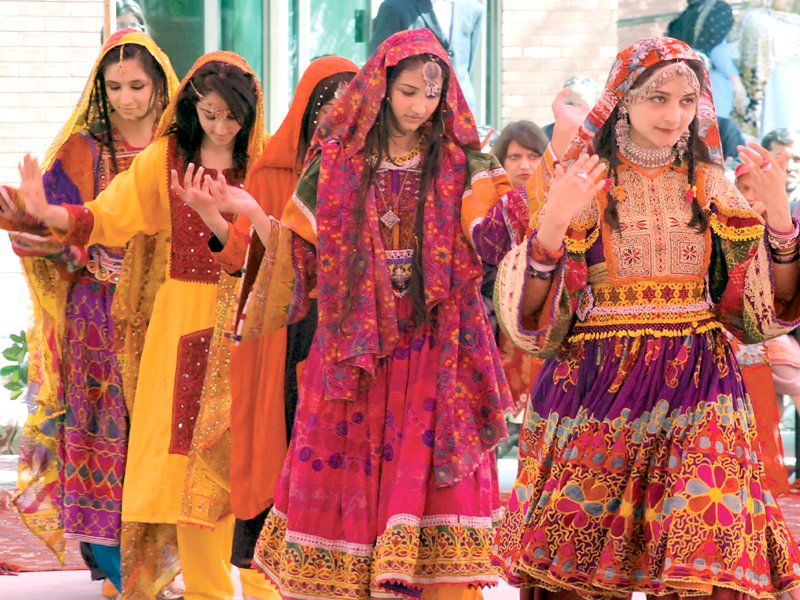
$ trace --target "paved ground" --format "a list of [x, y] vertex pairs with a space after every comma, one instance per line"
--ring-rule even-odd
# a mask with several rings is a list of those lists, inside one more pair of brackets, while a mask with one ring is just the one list
[[[15, 577], [5, 576], [0, 576], [0, 600], [102, 600], [100, 588], [100, 582], [92, 582], [89, 577], [88, 571], [52, 571], [50, 572], [24, 573]], [[492, 590], [484, 591], [484, 600], [516, 600], [518, 596], [517, 592], [511, 588], [505, 586]], [[237, 594], [234, 600], [242, 600], [241, 592], [237, 584]]]

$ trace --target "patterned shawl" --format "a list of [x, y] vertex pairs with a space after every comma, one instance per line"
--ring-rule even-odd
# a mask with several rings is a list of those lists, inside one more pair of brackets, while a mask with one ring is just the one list
[[[435, 54], [450, 70], [449, 86], [442, 105], [433, 118], [444, 118], [441, 166], [425, 201], [423, 239], [421, 243], [426, 305], [435, 322], [437, 342], [441, 345], [438, 378], [434, 476], [438, 486], [452, 485], [473, 471], [485, 453], [501, 439], [505, 432], [501, 408], [511, 400], [505, 381], [495, 373], [496, 349], [473, 344], [478, 328], [487, 327], [484, 314], [475, 310], [482, 266], [460, 227], [461, 202], [468, 176], [465, 148], [479, 148], [474, 120], [455, 77], [446, 52], [429, 30], [423, 29], [400, 32], [384, 41], [353, 80], [319, 128], [309, 156], [321, 155], [316, 205], [299, 207], [318, 245], [319, 345], [325, 349], [323, 375], [324, 392], [329, 400], [352, 400], [373, 382], [380, 359], [391, 354], [399, 340], [394, 296], [380, 239], [378, 216], [373, 195], [368, 196], [363, 226], [356, 227], [355, 211], [365, 160], [363, 150], [368, 132], [375, 125], [387, 88], [387, 69], [408, 57]], [[352, 276], [341, 276], [349, 264], [357, 265]]]

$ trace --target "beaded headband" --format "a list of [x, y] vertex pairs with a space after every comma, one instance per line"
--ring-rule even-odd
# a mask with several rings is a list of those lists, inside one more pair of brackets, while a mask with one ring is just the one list
[[422, 73], [425, 84], [425, 95], [430, 98], [437, 97], [440, 93], [440, 85], [439, 81], [442, 76], [442, 71], [441, 67], [432, 56], [422, 67]]
[[683, 77], [684, 81], [683, 95], [693, 93], [699, 96], [701, 88], [698, 78], [693, 69], [687, 65], [685, 61], [676, 61], [668, 64], [655, 70], [645, 83], [637, 88], [629, 90], [625, 93], [624, 100], [627, 105], [629, 105], [641, 102], [648, 98], [653, 91], [671, 79], [678, 77]]
[[228, 115], [228, 111], [225, 107], [221, 107], [210, 102], [203, 94], [199, 92], [192, 80], [190, 78], [189, 83], [191, 87], [198, 97], [198, 99], [204, 103], [209, 109], [212, 113], [215, 118], [220, 118]]

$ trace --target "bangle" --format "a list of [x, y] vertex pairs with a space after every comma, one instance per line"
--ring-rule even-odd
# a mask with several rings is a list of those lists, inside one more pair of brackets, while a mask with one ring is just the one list
[[800, 254], [795, 250], [794, 252], [789, 254], [781, 255], [772, 254], [772, 259], [773, 263], [778, 264], [790, 264], [795, 262], [800, 258]]
[[528, 268], [528, 272], [529, 278], [534, 279], [548, 280], [552, 278], [554, 270], [550, 270], [544, 271], [536, 269], [535, 267], [529, 264]]
[[793, 219], [793, 229], [788, 232], [780, 232], [775, 230], [766, 222], [766, 226], [768, 241], [771, 248], [778, 250], [787, 250], [797, 246], [798, 242], [798, 234], [800, 234], [800, 225], [797, 221]]
[[537, 236], [535, 234], [530, 237], [529, 254], [530, 259], [542, 265], [555, 265], [560, 262], [564, 254], [564, 249], [560, 248], [556, 251], [551, 251], [544, 248], [539, 241]]

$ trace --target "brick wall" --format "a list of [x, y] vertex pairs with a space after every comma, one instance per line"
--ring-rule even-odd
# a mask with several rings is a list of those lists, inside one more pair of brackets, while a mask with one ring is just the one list
[[70, 114], [82, 90], [100, 47], [104, 8], [104, 0], [0, 0], [0, 183], [14, 183], [19, 179], [15, 166], [24, 152], [29, 151], [41, 157]]
[[522, 118], [530, 119], [540, 124], [552, 122], [550, 105], [555, 94], [560, 90], [564, 80], [573, 75], [583, 75], [604, 83], [617, 49], [617, 25], [619, 0], [597, 0], [590, 3], [583, 0], [502, 0], [502, 81], [501, 102], [503, 123]]
[[[0, 0], [0, 184], [18, 184], [17, 163], [27, 150], [41, 158], [73, 109], [100, 48], [104, 8], [104, 0]], [[10, 249], [7, 236], [0, 234], [0, 287], [5, 293], [0, 314], [0, 349], [8, 345], [7, 335], [27, 327], [30, 307], [27, 290], [17, 259]], [[0, 417], [19, 408], [19, 402], [6, 403], [8, 392], [0, 386]]]

